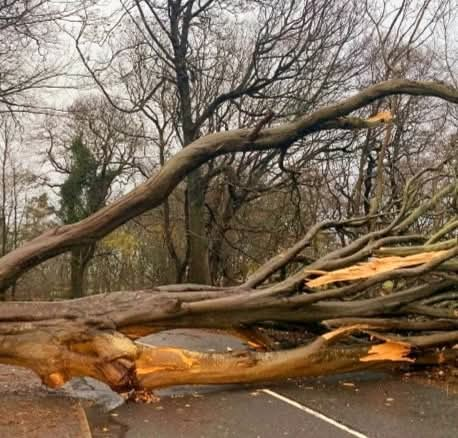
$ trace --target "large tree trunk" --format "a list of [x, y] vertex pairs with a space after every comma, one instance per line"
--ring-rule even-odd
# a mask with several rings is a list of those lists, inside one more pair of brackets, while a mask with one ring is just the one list
[[84, 246], [79, 246], [71, 250], [70, 269], [71, 267], [71, 296], [74, 298], [80, 298], [84, 296], [85, 292], [85, 283], [86, 269], [95, 252], [95, 245], [88, 245]]
[[[308, 345], [290, 350], [264, 353], [247, 351], [223, 354], [194, 352], [172, 347], [150, 347], [135, 344], [131, 339], [158, 330], [154, 326], [196, 325], [194, 319], [181, 320], [176, 298], [180, 293], [173, 292], [165, 293], [137, 292], [90, 297], [70, 302], [48, 303], [7, 303], [0, 311], [0, 363], [24, 366], [34, 370], [48, 386], [57, 387], [75, 376], [90, 376], [105, 382], [115, 390], [148, 389], [181, 384], [216, 384], [266, 381], [299, 376], [311, 376], [350, 371], [395, 363], [437, 363], [457, 360], [457, 350], [444, 349], [439, 355], [429, 349], [436, 345], [452, 345], [458, 341], [458, 330], [432, 335], [407, 338], [391, 338], [374, 333], [378, 322], [347, 326], [319, 336]], [[381, 340], [349, 345], [336, 345], [338, 341], [348, 335], [365, 331]], [[204, 318], [202, 326], [227, 325], [228, 321], [223, 317], [220, 323], [214, 313], [211, 318]], [[188, 291], [191, 298], [212, 294]], [[259, 312], [253, 311], [252, 319], [259, 319]], [[437, 324], [436, 329], [446, 328]], [[175, 298], [167, 298], [168, 293]], [[334, 316], [339, 315], [336, 308]]]
[[192, 283], [203, 284], [211, 284], [211, 280], [209, 260], [208, 233], [206, 229], [206, 223], [205, 196], [207, 188], [204, 180], [199, 169], [197, 169], [190, 174], [187, 179], [188, 187], [187, 186], [189, 227], [188, 231], [189, 235], [188, 239], [189, 245], [189, 262], [188, 281]]
[[[182, 7], [178, 4], [171, 3], [169, 11], [170, 25], [170, 36], [174, 53], [174, 64], [179, 102], [179, 116], [183, 145], [185, 149], [191, 147], [201, 126], [195, 123], [193, 116], [196, 110], [192, 104], [190, 77], [187, 57], [188, 43], [190, 24], [193, 18], [192, 2]], [[189, 281], [202, 284], [209, 284], [211, 280], [210, 275], [208, 255], [208, 248], [205, 217], [205, 204], [206, 182], [202, 177], [200, 168], [188, 173], [187, 182], [187, 213], [188, 219], [187, 224], [188, 260], [188, 271], [187, 276]]]

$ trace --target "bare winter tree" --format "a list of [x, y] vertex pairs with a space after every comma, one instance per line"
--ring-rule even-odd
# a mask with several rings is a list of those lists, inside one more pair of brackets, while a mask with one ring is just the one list
[[[0, 117], [0, 203], [1, 248], [0, 252], [3, 255], [16, 248], [26, 237], [22, 235], [22, 226], [24, 222], [24, 217], [25, 205], [27, 201], [27, 190], [33, 186], [35, 178], [28, 168], [23, 165], [21, 157], [23, 150], [21, 143], [22, 139], [22, 129], [18, 122], [8, 113], [2, 113]], [[12, 298], [15, 296], [16, 284], [14, 282], [10, 290]], [[3, 297], [5, 290], [0, 295]]]
[[[47, 110], [47, 104], [43, 102], [46, 90], [61, 88], [64, 84], [58, 79], [63, 75], [66, 62], [65, 50], [58, 51], [56, 31], [56, 23], [75, 13], [76, 7], [70, 3], [66, 4], [52, 0], [7, 0], [0, 3], [0, 112], [41, 112]], [[42, 92], [39, 101], [36, 95], [38, 91]]]
[[[85, 21], [77, 38], [77, 46], [86, 67], [107, 98], [119, 109], [125, 111], [142, 111], [149, 120], [163, 156], [166, 143], [169, 153], [187, 145], [203, 134], [231, 128], [255, 125], [267, 125], [275, 120], [290, 119], [305, 109], [313, 109], [337, 96], [342, 83], [358, 71], [358, 66], [347, 62], [348, 58], [357, 59], [359, 48], [357, 41], [362, 31], [361, 21], [353, 5], [347, 2], [319, 1], [246, 2], [238, 4], [224, 1], [186, 2], [169, 0], [165, 2], [139, 1], [124, 3], [118, 27], [106, 34], [104, 50], [111, 49], [103, 61], [91, 62], [89, 56], [94, 41], [102, 35], [94, 35], [89, 20]], [[176, 262], [177, 278], [181, 279], [187, 266], [189, 282], [211, 283], [209, 235], [215, 234], [216, 223], [206, 211], [206, 195], [214, 177], [227, 171], [235, 157], [230, 157], [194, 172], [187, 177], [185, 209], [187, 238], [186, 247], [180, 254], [170, 232], [170, 220], [167, 203], [164, 207], [164, 223], [170, 255]], [[251, 155], [238, 159], [237, 168], [245, 168], [245, 174], [261, 173], [257, 158]], [[124, 105], [113, 103], [113, 97], [121, 88], [125, 97]], [[224, 223], [237, 211], [226, 207]], [[245, 195], [239, 195], [235, 203], [243, 205]], [[110, 87], [114, 75], [116, 87]], [[212, 253], [216, 255], [220, 249], [214, 248]]]

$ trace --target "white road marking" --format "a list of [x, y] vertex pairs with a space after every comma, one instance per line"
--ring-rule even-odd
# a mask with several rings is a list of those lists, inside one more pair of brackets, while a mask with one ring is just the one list
[[81, 428], [80, 432], [82, 433], [82, 437], [85, 438], [92, 438], [92, 435], [88, 420], [86, 414], [82, 406], [78, 401], [77, 408], [77, 413], [79, 421]]
[[338, 428], [356, 437], [361, 438], [369, 438], [368, 436], [349, 427], [321, 413], [301, 404], [298, 402], [275, 392], [268, 389], [262, 389], [261, 391], [286, 403], [309, 414]]
[[[303, 405], [296, 401], [268, 389], [261, 389], [260, 391], [286, 403], [311, 415], [319, 419], [332, 425], [337, 428], [346, 432], [356, 437], [361, 438], [369, 438], [368, 436], [349, 427], [327, 416], [304, 405]], [[151, 347], [156, 347], [154, 345], [137, 340], [135, 342], [139, 344]]]

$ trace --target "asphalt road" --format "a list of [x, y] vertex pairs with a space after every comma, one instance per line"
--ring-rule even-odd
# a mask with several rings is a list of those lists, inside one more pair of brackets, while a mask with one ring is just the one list
[[[222, 386], [176, 387], [158, 391], [160, 401], [150, 404], [128, 403], [120, 406], [122, 399], [101, 384], [90, 379], [74, 380], [62, 390], [52, 391], [42, 386], [36, 376], [28, 370], [0, 365], [0, 438], [103, 438], [150, 438], [214, 438], [227, 437], [254, 438], [309, 437], [410, 438], [458, 438], [458, 391], [453, 392], [444, 385], [442, 389], [390, 374], [367, 372], [313, 379], [294, 380], [263, 386]], [[247, 348], [238, 339], [202, 331], [176, 330], [153, 335], [141, 341], [149, 344], [179, 346], [202, 351], [223, 351]]]
[[[220, 386], [180, 387], [159, 391], [160, 401], [152, 404], [140, 404], [128, 403], [108, 413], [92, 408], [86, 411], [94, 438], [105, 437], [146, 438], [150, 437], [167, 438], [207, 438], [238, 437], [248, 438], [309, 437], [410, 438], [458, 438], [458, 395], [439, 388], [404, 380], [384, 373], [365, 372], [317, 379], [294, 380], [266, 386]], [[174, 345], [202, 351], [222, 351], [244, 347], [239, 340], [223, 335], [216, 335], [201, 331], [175, 330], [143, 338], [142, 342], [155, 345]]]

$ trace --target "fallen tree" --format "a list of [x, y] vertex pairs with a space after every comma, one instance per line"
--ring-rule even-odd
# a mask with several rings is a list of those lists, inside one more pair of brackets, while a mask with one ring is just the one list
[[[60, 302], [5, 302], [0, 305], [0, 363], [20, 365], [34, 370], [48, 386], [58, 386], [75, 376], [91, 376], [106, 382], [115, 390], [146, 389], [178, 384], [252, 382], [304, 375], [312, 376], [359, 369], [391, 363], [423, 364], [457, 361], [458, 317], [456, 306], [458, 282], [458, 241], [451, 237], [458, 226], [455, 214], [441, 229], [431, 229], [428, 235], [413, 232], [418, 221], [423, 220], [438, 206], [457, 198], [458, 184], [455, 173], [445, 167], [457, 157], [453, 156], [435, 167], [422, 170], [406, 183], [402, 200], [396, 206], [388, 205], [364, 217], [324, 221], [313, 226], [300, 241], [263, 264], [240, 285], [228, 287], [188, 284], [163, 286], [148, 290], [119, 292]], [[331, 129], [367, 129], [390, 121], [384, 118], [366, 119], [348, 117], [349, 113], [385, 96], [403, 94], [437, 97], [458, 104], [458, 91], [439, 83], [395, 80], [374, 85], [349, 98], [285, 125], [266, 129], [262, 126], [214, 134], [201, 138], [174, 156], [159, 172], [129, 194], [80, 222], [53, 229], [0, 258], [0, 285], [4, 289], [30, 268], [81, 243], [93, 243], [130, 219], [160, 204], [189, 172], [221, 154], [250, 150], [285, 149], [308, 134]], [[134, 339], [160, 330], [181, 327], [234, 330], [232, 329], [298, 324], [318, 336], [310, 344], [286, 351], [250, 351], [222, 354], [198, 353], [175, 348], [158, 348], [135, 344]], [[298, 258], [321, 232], [351, 232], [353, 239], [316, 259], [298, 262]], [[430, 179], [435, 174], [440, 188], [432, 197], [422, 199], [422, 188]], [[270, 283], [272, 275], [285, 268], [289, 274], [285, 280]], [[351, 336], [359, 338], [357, 343], [342, 342]]]

